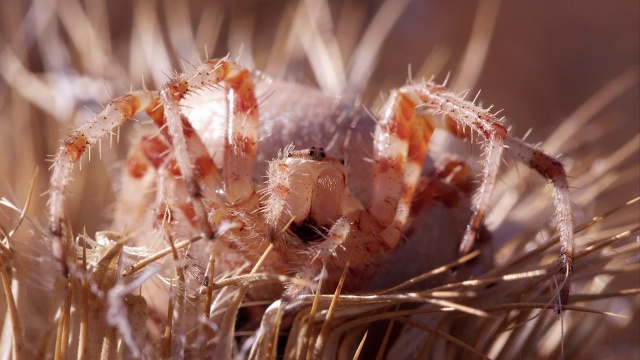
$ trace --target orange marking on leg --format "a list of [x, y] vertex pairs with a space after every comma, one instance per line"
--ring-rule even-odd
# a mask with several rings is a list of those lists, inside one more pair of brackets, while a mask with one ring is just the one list
[[386, 126], [389, 133], [397, 135], [401, 139], [406, 140], [411, 137], [412, 126], [411, 122], [415, 113], [416, 103], [405, 94], [398, 92], [393, 107], [393, 113], [391, 119], [387, 120], [383, 126]]
[[425, 157], [428, 152], [428, 147], [432, 136], [435, 130], [435, 127], [428, 116], [417, 116], [412, 122], [413, 127], [409, 141], [408, 159], [420, 165], [424, 162]]
[[185, 79], [181, 78], [177, 78], [172, 80], [164, 86], [163, 92], [170, 98], [177, 103], [185, 97], [189, 89], [189, 83]]
[[194, 210], [194, 205], [190, 202], [184, 202], [186, 203], [181, 203], [178, 207], [180, 210], [191, 224], [193, 227], [197, 227], [198, 223], [195, 208]]
[[140, 145], [142, 152], [152, 165], [157, 169], [164, 163], [169, 153], [170, 146], [165, 140], [157, 136], [145, 136], [140, 140]]
[[148, 108], [146, 112], [147, 114], [159, 128], [163, 127], [165, 124], [164, 109], [160, 101], [160, 96], [154, 96], [152, 104]]
[[219, 82], [228, 77], [229, 71], [230, 73], [232, 63], [226, 60], [213, 59], [206, 62], [207, 65], [212, 65], [215, 72], [215, 78], [216, 76], [215, 82]]
[[181, 172], [174, 157], [167, 161], [167, 158], [170, 154], [170, 146], [165, 139], [157, 136], [146, 136], [141, 139], [139, 144], [141, 151], [144, 155], [149, 163], [156, 169], [159, 169], [163, 164], [171, 174], [176, 177], [181, 177]]
[[69, 157], [72, 162], [77, 161], [87, 149], [89, 145], [87, 138], [84, 134], [76, 132], [64, 140], [63, 144], [64, 150]]
[[[503, 139], [507, 138], [508, 134], [508, 130], [503, 124], [496, 122], [490, 122], [489, 128], [483, 127], [483, 133], [486, 139], [492, 139], [490, 138], [499, 139]], [[478, 119], [478, 126], [483, 126], [483, 122]], [[488, 122], [492, 119], [481, 119]]]
[[434, 172], [434, 176], [454, 186], [464, 193], [467, 194], [474, 190], [473, 176], [471, 170], [463, 160], [451, 157], [447, 157], [444, 161], [445, 165], [438, 164]]
[[180, 168], [175, 158], [172, 158], [166, 166], [167, 168], [173, 176], [177, 177], [181, 177], [182, 175]]
[[195, 160], [195, 170], [194, 172], [195, 176], [205, 177], [211, 174], [215, 168], [215, 165], [212, 159], [207, 155], [198, 156]]
[[149, 165], [149, 161], [148, 160], [142, 151], [140, 142], [134, 149], [126, 161], [126, 166], [128, 174], [132, 177], [137, 179], [141, 178], [145, 175]]
[[140, 103], [139, 98], [131, 94], [127, 94], [112, 101], [110, 105], [115, 107], [122, 112], [122, 118], [123, 118], [121, 122], [123, 122], [130, 118], [138, 112], [140, 108]]
[[235, 113], [239, 113], [252, 115], [256, 115], [257, 107], [257, 100], [255, 96], [254, 86], [251, 73], [247, 70], [242, 70], [235, 76], [224, 79], [228, 85], [235, 93], [234, 100], [234, 107]]
[[197, 136], [195, 130], [191, 124], [185, 116], [181, 116], [181, 118], [183, 126], [183, 132], [188, 141], [191, 141], [193, 136]]

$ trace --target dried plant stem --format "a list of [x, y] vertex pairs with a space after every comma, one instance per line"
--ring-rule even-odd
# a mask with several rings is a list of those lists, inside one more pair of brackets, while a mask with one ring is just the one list
[[169, 293], [168, 291], [169, 300], [168, 298], [167, 317], [167, 322], [165, 330], [163, 336], [161, 340], [160, 349], [160, 357], [163, 359], [170, 359], [171, 357], [172, 331], [173, 327], [174, 307], [174, 293], [173, 280], [170, 280]]
[[[376, 356], [376, 360], [383, 360], [384, 355], [389, 341], [389, 338], [395, 322], [395, 318], [392, 318], [389, 322], [386, 329], [383, 339], [380, 345]], [[398, 310], [398, 306], [396, 306], [395, 310], [397, 311]]]
[[69, 331], [71, 302], [73, 291], [73, 284], [74, 282], [71, 277], [67, 277], [67, 288], [65, 300], [59, 311], [59, 315], [56, 339], [56, 343], [54, 359], [59, 360], [68, 358]]
[[281, 303], [277, 310], [274, 330], [270, 342], [270, 346], [271, 350], [270, 355], [270, 360], [276, 360], [278, 352], [278, 339], [280, 335], [280, 327], [281, 327], [284, 305], [285, 304]]
[[80, 325], [80, 334], [78, 348], [78, 356], [79, 360], [90, 359], [89, 348], [87, 344], [89, 333], [89, 295], [88, 278], [89, 274], [87, 270], [87, 256], [86, 252], [87, 246], [87, 241], [86, 227], [83, 231], [82, 256], [82, 266], [81, 289], [82, 307], [81, 312], [82, 319]]
[[7, 272], [4, 261], [0, 254], [0, 276], [2, 280], [3, 288], [8, 307], [9, 316], [11, 320], [13, 340], [13, 355], [14, 359], [24, 359], [24, 348], [23, 337], [16, 305], [11, 287], [11, 280], [9, 275]]
[[[438, 329], [440, 326], [437, 328], [433, 328], [424, 324], [407, 319], [403, 317], [398, 317], [397, 320], [404, 323], [416, 328], [423, 330], [430, 333], [435, 336], [440, 337], [465, 349], [479, 357], [483, 359], [489, 359], [489, 358], [477, 350], [467, 344], [452, 336]], [[421, 355], [422, 358], [426, 357], [429, 348], [432, 342], [427, 342]], [[434, 339], [433, 335], [430, 339]]]
[[173, 249], [179, 249], [191, 244], [202, 239], [202, 236], [195, 236], [189, 239], [180, 242], [174, 245], [176, 246], [171, 246], [160, 251], [159, 252], [144, 259], [135, 264], [130, 268], [122, 272], [123, 277], [129, 276], [133, 274], [142, 269], [148, 265], [154, 262], [171, 253], [172, 253]]
[[[16, 224], [11, 231], [9, 231], [7, 239], [9, 240], [10, 238], [20, 226], [25, 218], [31, 202], [33, 192], [39, 171], [39, 168], [36, 166], [30, 182], [29, 188], [26, 201]], [[10, 241], [9, 244], [10, 246]]]
[[368, 329], [364, 334], [358, 346], [354, 355], [353, 360], [358, 360], [361, 353], [367, 338], [368, 334]]
[[329, 331], [333, 317], [335, 313], [339, 298], [342, 287], [346, 278], [351, 259], [349, 258], [346, 263], [344, 267], [343, 272], [341, 276], [333, 296], [325, 318], [319, 334], [314, 345], [315, 350], [313, 356], [318, 358], [323, 356]]
[[204, 315], [208, 318], [210, 316], [212, 301], [213, 303], [213, 291], [215, 271], [215, 256], [216, 250], [215, 241], [211, 243], [211, 250], [208, 268], [208, 278], [209, 280], [207, 286], [205, 302], [205, 311]]
[[[236, 293], [233, 297], [224, 314], [220, 327], [220, 333], [224, 335], [219, 344], [216, 350], [218, 358], [223, 359], [230, 359], [232, 355], [235, 329], [235, 321], [238, 310], [249, 288], [246, 284], [238, 288]], [[260, 268], [267, 257], [274, 247], [272, 242], [251, 270], [250, 275], [252, 275]]]
[[314, 327], [321, 291], [324, 281], [324, 277], [320, 277], [318, 284], [318, 289], [315, 294], [308, 318], [304, 337], [304, 341], [300, 350], [299, 355], [299, 360], [303, 360], [303, 355], [306, 354], [306, 359], [311, 358], [312, 354], [312, 334]]
[[[162, 230], [164, 230], [166, 236], [169, 243], [174, 262], [178, 265], [180, 261], [179, 255], [177, 251], [178, 248], [175, 245], [173, 238], [166, 227]], [[183, 267], [179, 265], [175, 266], [175, 271], [180, 283], [185, 283], [185, 277], [183, 269]]]

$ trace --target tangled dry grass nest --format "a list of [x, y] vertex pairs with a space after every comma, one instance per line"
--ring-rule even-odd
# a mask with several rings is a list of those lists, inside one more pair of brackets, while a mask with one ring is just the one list
[[[497, 1], [470, 2], [459, 8], [426, 2], [388, 1], [372, 7], [363, 1], [189, 3], [145, 1], [121, 4], [97, 1], [62, 0], [58, 1], [0, 2], [2, 23], [0, 65], [0, 181], [0, 251], [0, 275], [2, 279], [0, 358], [103, 358], [204, 357], [216, 344], [225, 344], [238, 357], [267, 358], [559, 358], [640, 358], [640, 260], [638, 186], [640, 176], [638, 104], [638, 4], [634, 1], [620, 2], [614, 7], [594, 1], [578, 9], [564, 4], [550, 10], [539, 4], [503, 4], [498, 13]], [[80, 272], [64, 279], [51, 258], [44, 206], [48, 175], [33, 169], [47, 169], [46, 155], [53, 154], [71, 119], [76, 127], [113, 94], [139, 87], [143, 75], [148, 86], [158, 87], [182, 59], [201, 59], [205, 43], [211, 55], [222, 56], [230, 52], [242, 63], [276, 78], [316, 85], [329, 94], [345, 88], [367, 106], [375, 107], [380, 93], [405, 82], [407, 64], [422, 65], [413, 69], [413, 77], [453, 74], [455, 87], [483, 89], [483, 97], [505, 107], [517, 135], [531, 126], [546, 152], [559, 155], [569, 170], [578, 226], [575, 281], [572, 303], [561, 316], [553, 313], [553, 279], [557, 272], [557, 243], [543, 186], [527, 169], [511, 166], [504, 172], [488, 224], [494, 236], [493, 248], [435, 267], [426, 257], [424, 273], [379, 289], [357, 294], [319, 294], [271, 304], [245, 332], [231, 324], [227, 334], [206, 326], [198, 309], [206, 295], [188, 289], [179, 279], [159, 279], [151, 268], [160, 258], [127, 244], [127, 233], [107, 227], [120, 162], [140, 125], [124, 129], [114, 151], [101, 151], [101, 161], [85, 162], [76, 174], [68, 221], [78, 236], [67, 240]], [[273, 273], [253, 276], [231, 276], [210, 286], [237, 294], [241, 288], [281, 281]], [[148, 280], [167, 290], [162, 310], [138, 289]], [[138, 276], [121, 277], [126, 262], [141, 260]], [[252, 314], [242, 311], [229, 317], [235, 321]], [[385, 268], [380, 276], [394, 277], [394, 268]]]

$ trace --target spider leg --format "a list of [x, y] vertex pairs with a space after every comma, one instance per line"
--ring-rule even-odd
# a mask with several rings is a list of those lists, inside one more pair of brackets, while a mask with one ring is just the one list
[[437, 162], [433, 171], [426, 176], [420, 179], [412, 204], [411, 211], [412, 217], [416, 216], [418, 212], [432, 204], [439, 202], [449, 208], [453, 208], [457, 206], [463, 198], [467, 198], [472, 193], [474, 189], [473, 177], [472, 172], [468, 165], [461, 159], [451, 155], [446, 155]]
[[571, 279], [573, 272], [573, 259], [574, 245], [573, 234], [574, 230], [573, 219], [573, 215], [571, 211], [571, 202], [569, 194], [569, 185], [565, 169], [561, 163], [549, 155], [525, 142], [515, 138], [508, 137], [505, 142], [507, 148], [506, 152], [508, 156], [516, 158], [530, 167], [535, 170], [553, 184], [554, 192], [554, 202], [556, 209], [556, 215], [557, 227], [560, 234], [561, 256], [561, 273], [563, 277], [560, 289], [560, 299], [561, 305], [567, 305], [570, 293], [571, 283]]
[[181, 136], [186, 146], [182, 149], [187, 152], [186, 156], [190, 162], [186, 168], [181, 167], [178, 161], [179, 157], [178, 149], [175, 145], [175, 137], [171, 135], [164, 106], [160, 104], [160, 98], [156, 98], [158, 105], [149, 115], [160, 130], [162, 137], [158, 136], [150, 137], [143, 142], [146, 156], [153, 164], [156, 169], [163, 165], [175, 176], [181, 176], [189, 191], [185, 199], [191, 198], [192, 205], [187, 201], [180, 208], [194, 214], [196, 220], [201, 230], [209, 239], [213, 239], [213, 232], [207, 215], [210, 211], [224, 208], [224, 201], [216, 191], [223, 188], [217, 167], [199, 136], [195, 131], [186, 117], [180, 115], [181, 129]]
[[[423, 84], [407, 86], [401, 89], [432, 111], [444, 114], [463, 127], [468, 127], [479, 133], [486, 139], [485, 148], [485, 159], [482, 181], [474, 199], [473, 213], [460, 246], [461, 253], [468, 253], [476, 237], [490, 203], [490, 199], [494, 188], [501, 160], [506, 147], [509, 153], [534, 169], [554, 185], [554, 203], [556, 208], [557, 226], [560, 235], [563, 282], [559, 293], [561, 304], [566, 305], [568, 301], [573, 264], [573, 220], [570, 208], [570, 202], [567, 175], [561, 163], [539, 150], [523, 142], [508, 136], [507, 129], [493, 114], [471, 102], [462, 99], [441, 86], [428, 82]], [[444, 125], [445, 129], [452, 131], [451, 127]]]
[[[405, 86], [393, 91], [383, 109], [374, 137], [373, 191], [371, 204], [366, 212], [382, 230], [379, 237], [381, 246], [396, 247], [402, 229], [407, 219], [431, 136], [436, 125], [459, 136], [458, 127], [469, 128], [481, 134], [486, 140], [484, 145], [485, 159], [482, 180], [474, 198], [471, 218], [460, 246], [460, 251], [463, 255], [469, 252], [481, 228], [484, 217], [488, 209], [505, 148], [509, 147], [509, 153], [521, 160], [553, 183], [555, 191], [554, 199], [558, 227], [561, 241], [563, 282], [559, 293], [561, 305], [568, 302], [572, 269], [573, 243], [573, 225], [566, 173], [561, 163], [537, 149], [508, 136], [506, 127], [490, 112], [450, 92], [442, 86], [428, 82]], [[444, 115], [443, 119], [452, 119], [458, 126], [452, 126], [449, 122], [435, 123], [429, 116], [416, 114], [416, 107], [423, 107], [433, 113]]]
[[69, 184], [73, 165], [89, 147], [93, 145], [101, 138], [109, 133], [115, 127], [125, 122], [139, 112], [144, 110], [151, 111], [155, 105], [153, 99], [157, 92], [142, 91], [129, 93], [110, 102], [105, 109], [92, 120], [72, 132], [63, 142], [55, 154], [52, 169], [50, 184], [50, 197], [47, 204], [49, 213], [51, 217], [49, 229], [51, 235], [53, 256], [60, 264], [63, 274], [67, 275], [69, 270], [66, 258], [66, 251], [63, 240], [63, 223], [65, 215], [66, 190]]
[[252, 182], [252, 171], [257, 149], [258, 123], [258, 110], [251, 73], [246, 69], [235, 63], [226, 59], [208, 61], [191, 71], [179, 75], [164, 86], [160, 93], [160, 100], [163, 105], [167, 124], [175, 151], [177, 161], [192, 198], [202, 198], [202, 191], [196, 182], [192, 165], [192, 161], [189, 157], [188, 145], [182, 130], [185, 124], [180, 113], [180, 101], [191, 92], [204, 87], [222, 84], [226, 86], [229, 110], [223, 177], [227, 201], [232, 204], [238, 204], [249, 199], [255, 192]]
[[397, 245], [409, 216], [414, 193], [418, 184], [431, 137], [435, 128], [430, 118], [425, 115], [416, 114], [416, 101], [400, 90], [394, 90], [384, 106], [381, 117], [375, 130], [374, 137], [373, 188], [371, 203], [363, 215], [370, 214], [378, 228], [383, 229], [381, 237], [385, 247], [393, 248]]
[[[225, 202], [217, 195], [216, 190], [222, 188], [218, 167], [208, 153], [206, 148], [203, 142], [189, 122], [187, 118], [181, 115], [182, 132], [188, 151], [193, 163], [191, 167], [193, 169], [194, 181], [198, 183], [202, 191], [205, 198], [213, 200], [218, 204], [222, 204]], [[146, 156], [156, 169], [163, 165], [171, 151], [173, 139], [169, 132], [164, 111], [164, 107], [160, 104], [160, 99], [156, 98], [158, 105], [153, 112], [148, 112], [148, 114], [160, 130], [162, 137], [154, 136], [143, 140], [143, 144]], [[170, 167], [172, 172], [179, 176], [181, 171], [174, 156], [164, 166]]]
[[[394, 90], [384, 106], [374, 134], [373, 162], [372, 167], [373, 177], [371, 203], [365, 210], [358, 202], [353, 205], [343, 206], [343, 213], [351, 226], [335, 250], [336, 255], [323, 262], [326, 266], [329, 274], [340, 274], [349, 260], [349, 272], [344, 284], [345, 289], [358, 288], [377, 271], [383, 261], [385, 252], [398, 246], [410, 214], [413, 200], [420, 178], [429, 143], [435, 128], [429, 116], [416, 113], [417, 102], [399, 90]], [[329, 289], [333, 288], [339, 279], [334, 276], [329, 278], [324, 286]], [[337, 221], [330, 230], [340, 233], [341, 223]], [[312, 248], [311, 251], [322, 254], [321, 248]], [[334, 248], [335, 241], [329, 241], [329, 245]], [[347, 195], [345, 204], [350, 203]], [[322, 256], [315, 256], [316, 260]]]
[[148, 210], [153, 206], [154, 198], [157, 188], [158, 175], [153, 163], [153, 159], [149, 159], [147, 154], [149, 146], [146, 142], [149, 142], [150, 137], [146, 136], [141, 138], [130, 152], [125, 161], [124, 169], [122, 179], [118, 193], [117, 208], [114, 213], [113, 228], [118, 229], [132, 229], [141, 234], [151, 231], [151, 224], [153, 224]]
[[[305, 254], [301, 257], [305, 260], [304, 265], [295, 270], [296, 278], [304, 280], [308, 282], [312, 288], [317, 286], [319, 282], [319, 276], [327, 276], [326, 267], [332, 266], [341, 270], [344, 260], [340, 261], [335, 261], [338, 252], [342, 247], [343, 243], [347, 240], [351, 231], [351, 227], [349, 221], [346, 217], [340, 217], [332, 226], [322, 240], [312, 244], [305, 249], [299, 251]], [[288, 286], [285, 294], [285, 298], [294, 296], [303, 293], [307, 289], [302, 289], [297, 286]], [[338, 279], [334, 278], [323, 279], [323, 288], [328, 289], [334, 289]], [[334, 273], [341, 273], [333, 268]]]

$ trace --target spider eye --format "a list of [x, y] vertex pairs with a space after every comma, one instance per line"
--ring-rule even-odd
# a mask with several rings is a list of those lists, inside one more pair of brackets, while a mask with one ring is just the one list
[[324, 159], [325, 157], [326, 159], [326, 156], [325, 152], [321, 151], [320, 153], [320, 157]]
[[312, 148], [313, 149], [309, 150], [309, 156], [313, 157], [315, 154], [315, 150]]
[[343, 165], [345, 165], [345, 160], [344, 159], [340, 159], [340, 163]]

